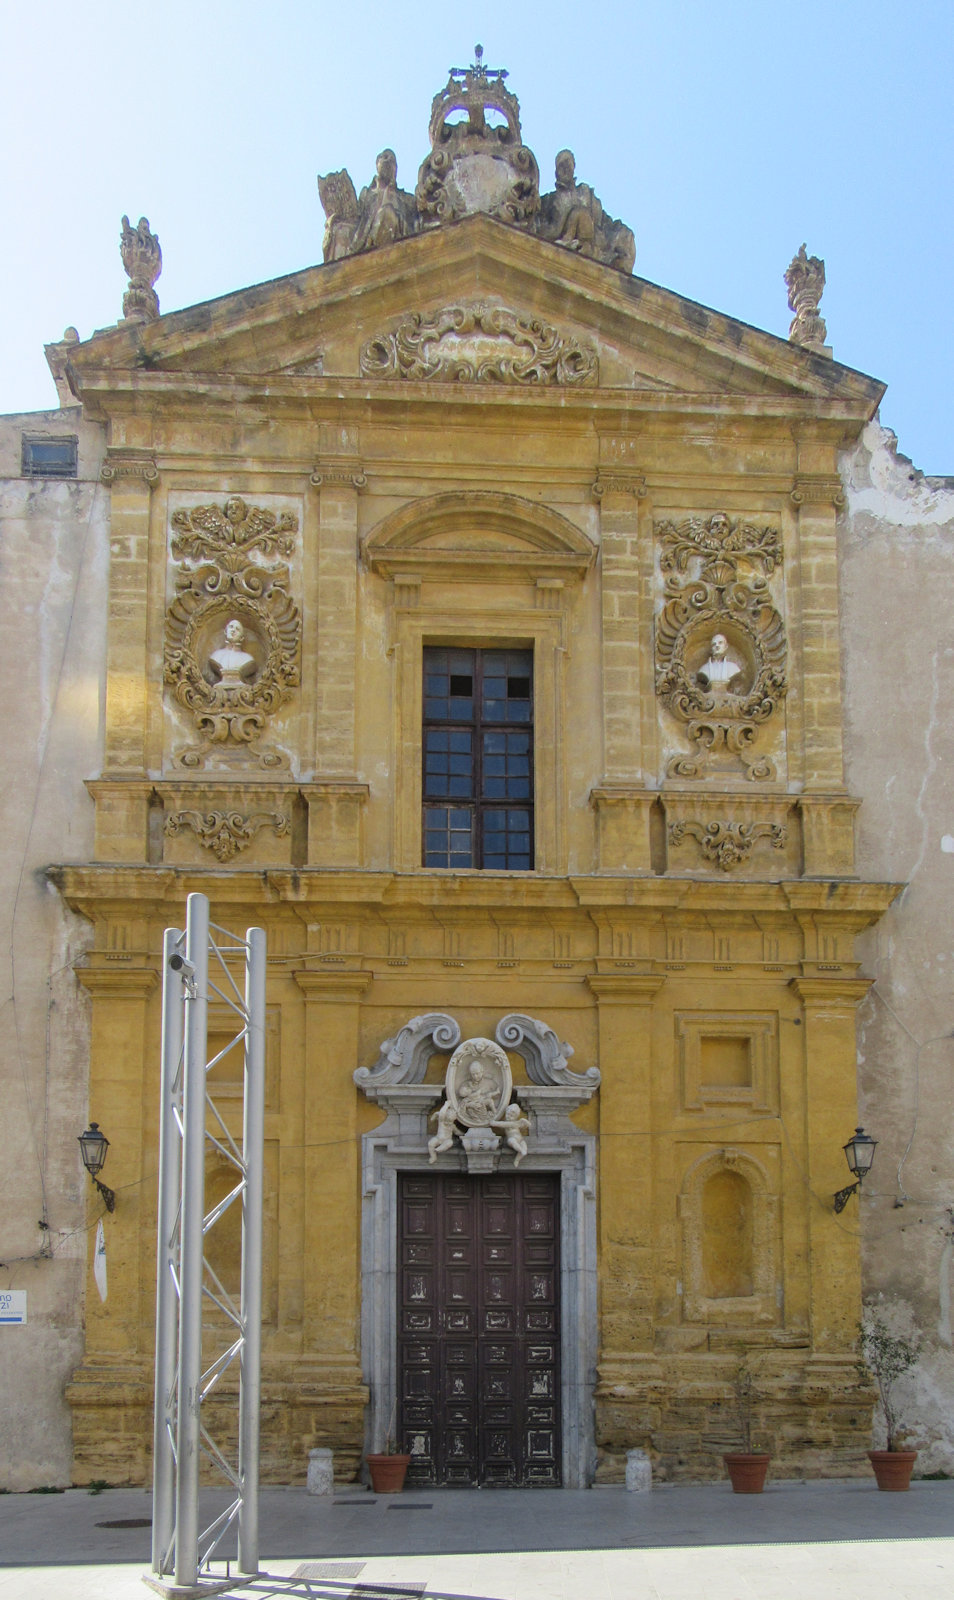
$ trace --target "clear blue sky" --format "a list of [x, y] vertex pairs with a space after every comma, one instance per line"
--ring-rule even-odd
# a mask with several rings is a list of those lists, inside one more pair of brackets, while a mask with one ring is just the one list
[[505, 66], [521, 104], [523, 131], [549, 187], [556, 150], [574, 148], [578, 173], [637, 234], [637, 274], [782, 336], [790, 319], [781, 275], [801, 241], [827, 261], [828, 286], [822, 308], [836, 357], [889, 383], [881, 418], [899, 434], [900, 447], [925, 472], [954, 474], [954, 210], [951, 191], [954, 168], [954, 0], [808, 0], [784, 5], [775, 0], [603, 0], [602, 4], [379, 5], [365, 0], [258, 0], [34, 0], [7, 10], [0, 46], [0, 205], [6, 242], [0, 257], [0, 412], [46, 407], [56, 403], [41, 346], [74, 323], [83, 337], [118, 318], [125, 281], [117, 248], [121, 214], [146, 215], [161, 239], [165, 265], [157, 287], [164, 311], [180, 308], [320, 261], [323, 223], [315, 174], [346, 165], [358, 186], [371, 178], [375, 154], [387, 144], [397, 151], [401, 186], [411, 190], [425, 152], [431, 97], [481, 40], [489, 66]]

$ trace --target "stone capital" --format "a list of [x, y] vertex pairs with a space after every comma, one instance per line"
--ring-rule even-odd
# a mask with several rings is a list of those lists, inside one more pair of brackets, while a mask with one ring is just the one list
[[294, 970], [291, 975], [309, 1002], [316, 1000], [332, 1003], [358, 1003], [372, 982], [372, 974], [355, 969], [343, 971], [318, 971], [310, 968]]
[[152, 488], [159, 480], [159, 472], [154, 456], [145, 452], [126, 450], [116, 450], [108, 453], [100, 472], [101, 481], [108, 486], [125, 479], [137, 480]]
[[816, 1012], [835, 1010], [850, 1013], [864, 998], [872, 985], [873, 979], [840, 976], [824, 977], [803, 975], [789, 980], [789, 985], [807, 1010]]
[[598, 501], [611, 495], [628, 495], [636, 499], [644, 498], [648, 492], [645, 475], [638, 471], [609, 473], [599, 472], [590, 490]]
[[359, 460], [325, 460], [317, 462], [310, 476], [310, 483], [318, 489], [327, 488], [349, 487], [358, 492], [367, 486], [367, 477], [363, 471]]
[[599, 973], [586, 975], [585, 983], [601, 1005], [608, 1004], [650, 1006], [666, 981], [665, 976], [651, 973]]
[[77, 977], [87, 991], [94, 996], [123, 999], [146, 1000], [157, 988], [159, 981], [158, 973], [152, 968], [134, 967], [114, 965], [73, 968]]

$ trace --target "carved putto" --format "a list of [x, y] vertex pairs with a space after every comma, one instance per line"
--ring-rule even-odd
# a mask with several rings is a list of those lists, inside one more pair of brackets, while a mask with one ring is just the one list
[[677, 524], [667, 520], [656, 526], [666, 598], [656, 626], [656, 692], [673, 716], [684, 725], [694, 752], [670, 762], [669, 777], [697, 778], [712, 763], [740, 763], [748, 779], [774, 779], [774, 763], [753, 751], [759, 726], [773, 717], [785, 696], [787, 651], [784, 623], [773, 601], [768, 581], [783, 561], [779, 530], [729, 518], [720, 511], [707, 518], [690, 517]]
[[573, 152], [563, 149], [556, 158], [555, 190], [541, 199], [538, 164], [533, 153], [523, 142], [518, 99], [506, 86], [507, 72], [484, 65], [482, 45], [475, 46], [475, 61], [468, 68], [452, 68], [446, 85], [433, 100], [429, 125], [430, 151], [421, 165], [413, 196], [398, 187], [395, 153], [385, 149], [377, 158], [375, 178], [358, 195], [348, 172], [342, 169], [318, 178], [319, 195], [326, 217], [323, 252], [325, 262], [373, 249], [475, 213], [483, 213], [628, 274], [633, 270], [635, 241], [630, 228], [606, 214], [592, 188], [576, 181]]
[[525, 318], [500, 305], [451, 306], [430, 314], [416, 313], [404, 319], [394, 331], [369, 340], [361, 349], [360, 370], [364, 375], [412, 380], [440, 380], [538, 385], [552, 384], [573, 385], [595, 382], [598, 373], [595, 353], [539, 319]]
[[290, 576], [287, 564], [276, 558], [293, 554], [298, 527], [297, 517], [249, 505], [235, 495], [223, 506], [205, 505], [173, 513], [172, 555], [180, 564], [175, 579], [175, 596], [166, 614], [164, 676], [177, 702], [191, 712], [202, 743], [180, 754], [186, 766], [199, 766], [212, 746], [243, 748], [264, 765], [275, 765], [281, 758], [255, 747], [271, 717], [287, 699], [299, 680], [300, 616], [289, 594]]
[[783, 276], [788, 290], [788, 306], [795, 314], [789, 332], [789, 341], [820, 352], [826, 347], [827, 326], [818, 309], [826, 282], [824, 260], [815, 256], [808, 257], [804, 242]]
[[123, 298], [123, 315], [125, 320], [143, 322], [155, 320], [159, 315], [159, 300], [153, 286], [162, 271], [162, 255], [158, 237], [150, 231], [148, 219], [142, 216], [134, 229], [127, 216], [123, 215], [120, 249], [123, 266], [130, 281]]
[[440, 1154], [451, 1149], [455, 1138], [459, 1139], [468, 1155], [497, 1151], [502, 1136], [515, 1155], [515, 1166], [527, 1155], [527, 1136], [531, 1130], [529, 1120], [517, 1102], [511, 1103], [512, 1075], [506, 1052], [492, 1040], [477, 1036], [461, 1043], [454, 1052], [447, 1067], [444, 1103], [431, 1115], [438, 1127], [428, 1142], [429, 1160], [433, 1165]]

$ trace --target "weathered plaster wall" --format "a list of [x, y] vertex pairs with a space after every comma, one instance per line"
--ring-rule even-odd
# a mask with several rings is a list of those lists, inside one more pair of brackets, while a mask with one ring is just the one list
[[[878, 925], [861, 939], [863, 970], [877, 978], [859, 1016], [860, 1114], [867, 1130], [881, 1142], [861, 1210], [865, 1288], [902, 1316], [911, 1312], [925, 1339], [925, 1357], [904, 1383], [905, 1413], [922, 1454], [918, 1469], [954, 1473], [954, 1358], [951, 1265], [954, 1242], [954, 805], [954, 479], [927, 479], [897, 453], [895, 436], [871, 422], [856, 451], [841, 464], [847, 495], [842, 545], [846, 734], [850, 790], [865, 800], [859, 815], [857, 870], [863, 878], [901, 880], [908, 885]], [[840, 1219], [846, 1228], [859, 1225], [853, 1204]]]
[[[82, 1353], [87, 1224], [96, 1215], [75, 1142], [87, 1116], [88, 1030], [85, 999], [70, 967], [86, 941], [85, 924], [68, 913], [43, 874], [49, 862], [89, 860], [93, 846], [92, 807], [82, 780], [98, 770], [103, 681], [108, 495], [100, 483], [101, 429], [82, 422], [78, 408], [0, 418], [0, 580], [4, 602], [0, 619], [0, 742], [4, 779], [0, 796], [0, 918], [4, 975], [0, 1016], [0, 1115], [5, 1155], [0, 1171], [0, 1285], [28, 1291], [28, 1325], [0, 1328], [0, 1391], [4, 1398], [0, 1446], [0, 1486], [11, 1490], [71, 1481], [71, 1425], [63, 1388]], [[40, 481], [19, 476], [22, 432], [79, 436], [78, 480]], [[108, 1107], [92, 1111], [107, 1126]]]

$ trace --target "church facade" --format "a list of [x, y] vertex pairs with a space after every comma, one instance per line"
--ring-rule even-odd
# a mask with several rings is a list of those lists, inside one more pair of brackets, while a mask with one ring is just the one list
[[[779, 340], [632, 276], [633, 233], [608, 215], [563, 150], [546, 194], [511, 92], [479, 61], [434, 99], [428, 154], [413, 193], [401, 190], [389, 150], [360, 196], [344, 171], [319, 180], [327, 224], [323, 265], [183, 312], [157, 315], [158, 240], [124, 223], [127, 313], [117, 327], [49, 348], [67, 408], [36, 437], [80, 432], [95, 477], [89, 515], [110, 551], [87, 615], [102, 644], [102, 719], [88, 721], [68, 804], [84, 812], [76, 849], [46, 854], [77, 1023], [90, 1042], [70, 1081], [110, 1136], [117, 1209], [106, 1221], [110, 1292], [86, 1295], [85, 1328], [66, 1389], [74, 1481], [143, 1482], [151, 1450], [161, 940], [193, 889], [208, 894], [216, 923], [266, 928], [269, 948], [263, 1398], [264, 1481], [300, 1479], [309, 1447], [331, 1445], [340, 1478], [358, 1475], [365, 1452], [400, 1437], [417, 1484], [562, 1485], [621, 1482], [628, 1448], [648, 1449], [662, 1478], [714, 1477], [735, 1438], [730, 1385], [743, 1357], [756, 1379], [756, 1436], [786, 1475], [859, 1471], [872, 1415], [855, 1356], [864, 1264], [856, 1212], [836, 1216], [830, 1197], [847, 1181], [842, 1147], [858, 1121], [856, 1016], [874, 972], [861, 958], [901, 886], [875, 855], [860, 869], [843, 673], [844, 460], [871, 427], [883, 386], [833, 360], [818, 311], [818, 263], [801, 252], [790, 268], [793, 337]], [[225, 1104], [237, 1070], [227, 1057], [215, 1071]], [[223, 1276], [238, 1259], [235, 1236], [218, 1246]], [[211, 1049], [229, 1022], [211, 1005]]]

